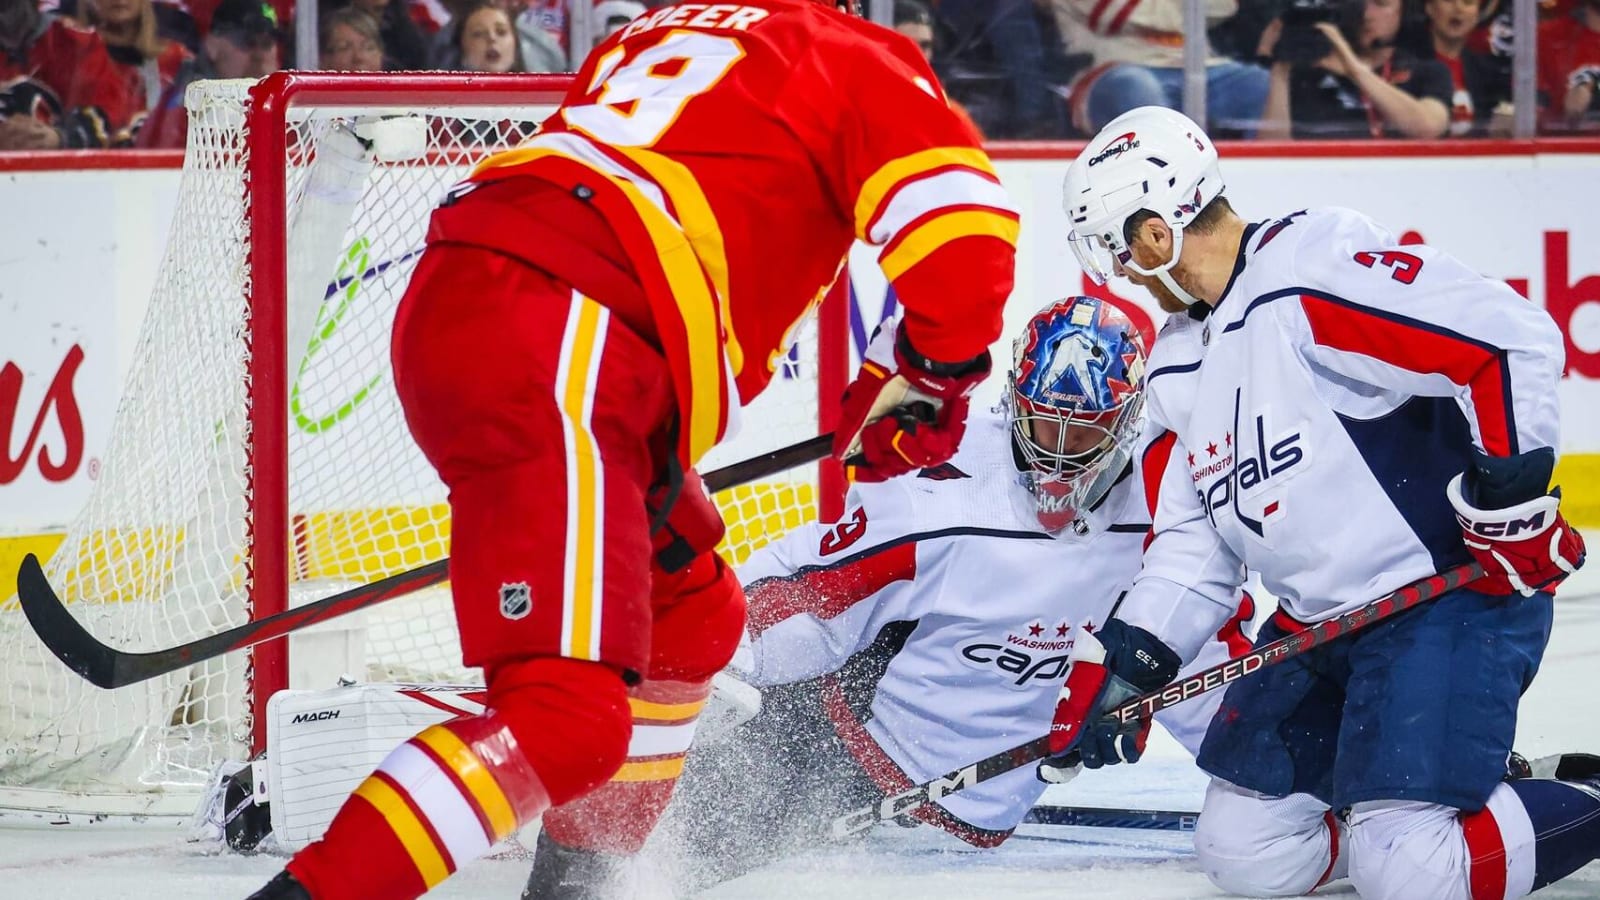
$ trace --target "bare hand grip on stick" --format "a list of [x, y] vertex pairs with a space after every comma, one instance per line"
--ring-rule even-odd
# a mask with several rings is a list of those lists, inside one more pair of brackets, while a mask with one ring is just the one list
[[[39, 560], [30, 553], [19, 567], [17, 587], [20, 605], [39, 638], [63, 663], [96, 686], [111, 689], [137, 683], [337, 617], [439, 584], [448, 578], [449, 559], [441, 559], [341, 593], [175, 647], [147, 652], [117, 650], [96, 639], [69, 611], [47, 579]], [[717, 492], [827, 457], [834, 437], [830, 432], [705, 474], [704, 481], [708, 491]]]

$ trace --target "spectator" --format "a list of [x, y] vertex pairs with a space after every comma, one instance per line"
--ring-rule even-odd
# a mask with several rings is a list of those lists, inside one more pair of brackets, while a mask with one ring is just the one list
[[455, 30], [454, 44], [460, 60], [460, 67], [468, 71], [487, 72], [526, 72], [519, 42], [510, 16], [499, 7], [486, 2], [475, 6], [460, 18]]
[[936, 20], [943, 26], [935, 38], [954, 38], [939, 41], [938, 68], [947, 89], [968, 101], [987, 132], [997, 136], [1024, 138], [1060, 137], [1066, 134], [1065, 108], [1055, 86], [1066, 83], [1072, 73], [1050, 6], [1051, 0], [935, 0]]
[[1401, 19], [1401, 0], [1333, 0], [1341, 26], [1331, 21], [1306, 22], [1278, 20], [1262, 36], [1262, 54], [1271, 57], [1270, 86], [1260, 136], [1277, 139], [1376, 137], [1438, 138], [1449, 127], [1452, 90], [1450, 73], [1438, 60], [1422, 59], [1396, 45]]
[[429, 67], [436, 69], [459, 69], [459, 57], [454, 47], [454, 39], [455, 26], [464, 14], [476, 5], [481, 0], [438, 0], [442, 11], [439, 28], [427, 39]]
[[1600, 10], [1600, 0], [1579, 0], [1569, 14], [1540, 24], [1538, 45], [1539, 85], [1544, 112], [1543, 127], [1549, 130], [1571, 129], [1594, 125], [1598, 121], [1594, 115], [1600, 112]]
[[353, 5], [328, 13], [319, 23], [319, 36], [320, 64], [323, 69], [342, 71], [383, 71], [385, 67], [385, 56], [379, 23], [368, 13], [359, 7]]
[[334, 9], [353, 7], [364, 11], [378, 23], [387, 68], [394, 70], [415, 70], [428, 68], [428, 42], [405, 0], [349, 0], [335, 6]]
[[594, 7], [593, 16], [594, 26], [594, 35], [596, 43], [612, 35], [634, 19], [646, 12], [644, 4], [635, 0], [600, 0]]
[[1480, 0], [1427, 0], [1424, 7], [1428, 37], [1427, 48], [1450, 73], [1453, 87], [1449, 132], [1458, 136], [1476, 132], [1507, 136], [1511, 133], [1511, 114], [1509, 70], [1488, 54], [1471, 49], [1468, 45], [1469, 39], [1481, 20]]
[[450, 19], [450, 4], [441, 0], [406, 0], [407, 11], [423, 35], [426, 48], [431, 55], [433, 37], [445, 29]]
[[[895, 0], [893, 11], [893, 28], [917, 44], [927, 62], [932, 66], [934, 51], [934, 35], [933, 18], [927, 6], [917, 0]], [[947, 104], [972, 130], [980, 141], [984, 134], [960, 103], [952, 99]]]
[[[1091, 53], [1095, 65], [1077, 77], [1069, 88], [1074, 126], [1092, 134], [1126, 110], [1147, 105], [1181, 108], [1184, 78], [1183, 61], [1184, 29], [1182, 0], [1128, 0], [1122, 4], [1101, 0], [1054, 0], [1057, 19], [1069, 49]], [[1211, 130], [1249, 135], [1254, 132], [1267, 94], [1267, 71], [1257, 65], [1225, 59], [1213, 53], [1207, 41], [1207, 106]], [[1234, 14], [1238, 0], [1207, 0], [1207, 24], [1218, 23]]]
[[539, 72], [560, 72], [570, 70], [566, 29], [567, 22], [565, 0], [532, 0], [519, 9], [509, 8], [508, 13], [515, 16], [514, 21], [524, 68], [520, 71]]
[[32, 150], [110, 146], [116, 131], [127, 124], [131, 110], [128, 85], [117, 70], [98, 34], [72, 26], [58, 17], [41, 14], [32, 0], [0, 0], [0, 150]]
[[1285, 5], [1285, 0], [1238, 0], [1238, 8], [1234, 14], [1209, 28], [1208, 35], [1213, 51], [1223, 56], [1241, 60], [1254, 60], [1264, 68], [1270, 67], [1270, 60], [1257, 56], [1262, 35], [1266, 28], [1280, 16]]
[[127, 82], [134, 114], [142, 114], [158, 102], [164, 90], [173, 83], [181, 68], [193, 55], [179, 42], [162, 37], [159, 33], [157, 15], [152, 0], [86, 0], [82, 5], [83, 20], [100, 35], [114, 64]]
[[186, 140], [188, 124], [187, 111], [183, 105], [185, 89], [191, 81], [212, 78], [261, 78], [279, 69], [282, 34], [278, 26], [277, 12], [273, 4], [264, 0], [222, 0], [212, 15], [209, 33], [202, 40], [200, 54], [183, 67], [137, 132], [136, 143], [141, 147], [182, 148]]
[[[217, 11], [225, 0], [180, 0], [191, 16], [201, 39], [211, 31], [213, 19]], [[285, 34], [290, 33], [294, 10], [297, 0], [266, 0], [273, 8], [274, 20]], [[170, 2], [180, 2], [179, 0], [156, 0], [165, 7]], [[199, 47], [196, 52], [197, 56], [203, 54], [203, 47]]]

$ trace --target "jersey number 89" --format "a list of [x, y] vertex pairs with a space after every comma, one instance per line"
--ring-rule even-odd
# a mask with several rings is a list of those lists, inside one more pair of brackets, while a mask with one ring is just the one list
[[593, 99], [589, 104], [569, 107], [562, 112], [568, 125], [612, 146], [647, 147], [655, 143], [671, 127], [689, 101], [716, 85], [745, 54], [737, 39], [684, 30], [674, 30], [659, 41], [635, 53], [625, 45], [614, 48], [598, 62], [587, 92]]

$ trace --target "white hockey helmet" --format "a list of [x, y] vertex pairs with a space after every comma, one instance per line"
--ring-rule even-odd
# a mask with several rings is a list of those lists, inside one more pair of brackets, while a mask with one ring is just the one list
[[[1216, 147], [1200, 126], [1180, 112], [1158, 106], [1145, 106], [1128, 111], [1104, 126], [1068, 168], [1064, 187], [1066, 212], [1071, 225], [1070, 244], [1082, 268], [1098, 284], [1104, 284], [1121, 267], [1146, 276], [1161, 276], [1175, 264], [1181, 251], [1183, 229], [1223, 188]], [[1159, 215], [1173, 231], [1174, 251], [1171, 260], [1151, 270], [1134, 263], [1123, 232], [1127, 218], [1144, 209]]]

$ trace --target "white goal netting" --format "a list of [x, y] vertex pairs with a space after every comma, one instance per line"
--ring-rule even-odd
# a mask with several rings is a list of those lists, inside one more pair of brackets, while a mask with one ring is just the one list
[[[492, 79], [489, 87], [430, 89], [444, 77], [322, 76], [301, 81], [335, 84], [336, 107], [227, 81], [198, 82], [189, 92], [190, 129], [176, 214], [96, 489], [46, 569], [76, 617], [97, 637], [121, 649], [152, 650], [184, 643], [269, 613], [441, 558], [448, 553], [449, 521], [443, 488], [408, 436], [388, 371], [389, 328], [436, 202], [484, 154], [527, 137], [565, 87], [560, 77], [528, 77], [519, 93]], [[0, 806], [103, 812], [185, 812], [218, 760], [245, 757], [259, 742], [253, 708], [267, 688], [244, 652], [115, 692], [98, 690], [71, 673], [40, 644], [12, 599], [0, 604]], [[476, 680], [478, 673], [461, 669], [446, 588], [396, 600], [289, 640], [289, 679], [297, 687], [329, 687], [338, 673], [364, 680]], [[744, 434], [705, 462], [712, 468], [817, 434], [816, 326], [804, 327], [795, 360], [744, 418]], [[807, 466], [787, 476], [720, 495], [734, 558], [814, 513], [817, 467]], [[282, 431], [265, 422], [252, 354], [270, 342], [256, 331], [274, 315], [286, 319]], [[248, 111], [269, 102], [288, 107], [286, 128], [270, 135]], [[376, 163], [346, 152], [349, 128], [378, 137]], [[278, 176], [288, 191], [281, 209], [261, 197]], [[282, 523], [282, 534], [263, 535], [263, 521]], [[287, 583], [286, 599], [263, 584]], [[279, 75], [264, 87], [294, 82]]]

